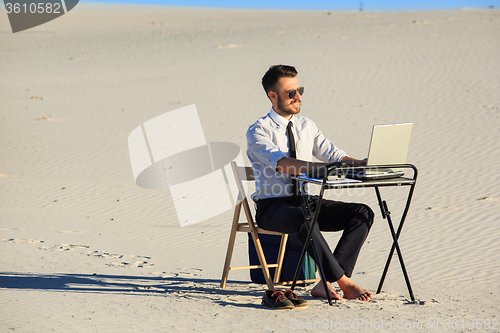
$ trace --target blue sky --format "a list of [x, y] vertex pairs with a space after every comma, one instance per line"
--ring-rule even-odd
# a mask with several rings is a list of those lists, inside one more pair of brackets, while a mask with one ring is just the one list
[[94, 0], [82, 0], [86, 2], [97, 2], [120, 3], [183, 6], [206, 7], [237, 8], [262, 9], [282, 9], [305, 10], [359, 10], [361, 6], [365, 11], [416, 10], [425, 10], [456, 9], [464, 7], [479, 8], [487, 8], [492, 5], [496, 8], [500, 8], [500, 0], [434, 0], [411, 1], [383, 0], [343, 0], [339, 1], [317, 0], [244, 0], [146, 0], [142, 1], [138, 0], [108, 0], [104, 1]]

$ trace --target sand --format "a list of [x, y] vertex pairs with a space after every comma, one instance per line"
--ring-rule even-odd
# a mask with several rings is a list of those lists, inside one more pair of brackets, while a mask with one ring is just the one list
[[[469, 9], [444, 11], [356, 12], [231, 10], [90, 4], [81, 3], [67, 15], [35, 28], [12, 35], [6, 15], [0, 15], [0, 140], [0, 254], [0, 332], [126, 332], [247, 331], [285, 332], [298, 330], [381, 331], [392, 325], [393, 330], [442, 332], [491, 331], [499, 330], [498, 305], [500, 294], [500, 256], [499, 252], [500, 184], [500, 98], [500, 11]], [[273, 311], [259, 305], [265, 286], [251, 283], [248, 271], [231, 271], [227, 290], [219, 287], [232, 215], [231, 211], [181, 229], [169, 191], [142, 189], [135, 184], [129, 159], [127, 139], [132, 130], [149, 119], [184, 106], [196, 104], [207, 142], [232, 142], [246, 150], [245, 132], [249, 125], [269, 111], [270, 105], [260, 86], [260, 79], [270, 65], [280, 63], [296, 65], [305, 92], [301, 114], [314, 120], [327, 137], [353, 157], [366, 157], [372, 125], [410, 121], [414, 123], [408, 161], [419, 168], [419, 178], [412, 204], [400, 241], [417, 302], [411, 303], [396, 256], [381, 294], [369, 302], [342, 300], [329, 307], [325, 301], [310, 298], [307, 286], [296, 291], [310, 302], [307, 308], [288, 311]], [[387, 222], [381, 218], [372, 189], [362, 194], [328, 192], [331, 198], [368, 203], [377, 214], [372, 231], [361, 253], [352, 279], [374, 293], [391, 244]], [[394, 217], [401, 213], [404, 189], [382, 189]], [[247, 237], [239, 235], [233, 263], [247, 264]], [[326, 234], [327, 239], [335, 244], [338, 234]]]

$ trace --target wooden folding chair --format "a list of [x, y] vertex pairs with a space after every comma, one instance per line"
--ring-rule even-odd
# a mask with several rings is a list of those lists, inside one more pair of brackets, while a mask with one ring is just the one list
[[[240, 167], [233, 161], [231, 165], [239, 193], [238, 197], [238, 201], [235, 207], [232, 225], [224, 267], [220, 287], [225, 288], [230, 270], [253, 269], [262, 269], [263, 274], [269, 290], [274, 290], [274, 285], [281, 284], [291, 284], [291, 282], [279, 282], [281, 274], [283, 261], [288, 235], [283, 233], [269, 231], [258, 227], [255, 223], [248, 202], [242, 181], [255, 181], [252, 167]], [[260, 265], [241, 266], [231, 267], [232, 256], [237, 232], [251, 233]], [[258, 234], [262, 234], [281, 235], [281, 240], [278, 255], [277, 263], [271, 264], [267, 263]], [[239, 220], [242, 206], [243, 208], [247, 222], [240, 222]], [[269, 268], [276, 267], [273, 280], [270, 275]], [[299, 283], [308, 282], [315, 282], [320, 280], [318, 279], [305, 280], [299, 281]]]

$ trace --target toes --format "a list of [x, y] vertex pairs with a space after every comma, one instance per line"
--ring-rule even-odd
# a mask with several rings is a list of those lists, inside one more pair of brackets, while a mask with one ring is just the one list
[[338, 300], [342, 300], [342, 298], [339, 294], [333, 293], [331, 293], [332, 300], [333, 299]]
[[372, 294], [369, 291], [365, 290], [363, 291], [362, 291], [358, 294], [357, 295], [353, 295], [352, 299], [363, 301], [368, 301], [372, 298]]
[[363, 301], [368, 301], [372, 298], [372, 294], [370, 292], [366, 291], [366, 292], [358, 296], [356, 299]]

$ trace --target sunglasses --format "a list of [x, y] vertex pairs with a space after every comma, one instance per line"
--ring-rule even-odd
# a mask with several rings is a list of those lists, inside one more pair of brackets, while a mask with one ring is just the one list
[[296, 96], [297, 92], [302, 96], [304, 92], [304, 87], [299, 87], [298, 89], [290, 90], [288, 93], [288, 95], [289, 99], [293, 99]]

